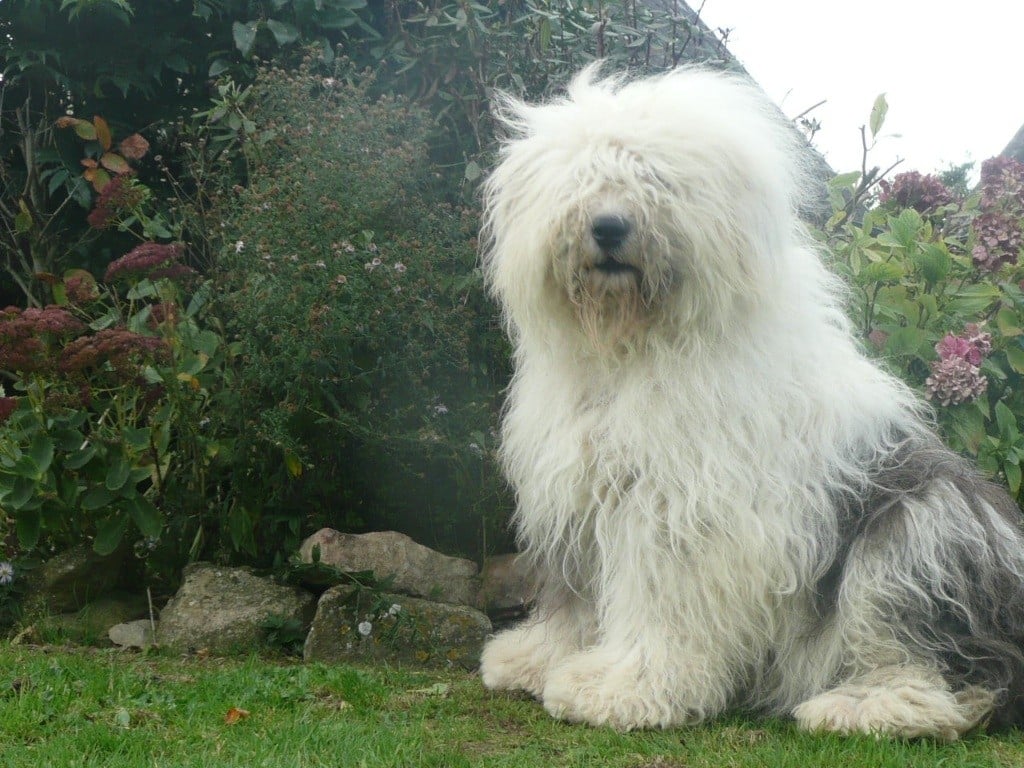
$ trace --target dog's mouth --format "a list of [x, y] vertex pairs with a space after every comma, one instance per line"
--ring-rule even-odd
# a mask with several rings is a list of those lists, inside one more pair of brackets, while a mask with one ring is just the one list
[[631, 275], [639, 278], [640, 272], [634, 265], [609, 257], [598, 263], [591, 268], [602, 274], [610, 276], [615, 275]]

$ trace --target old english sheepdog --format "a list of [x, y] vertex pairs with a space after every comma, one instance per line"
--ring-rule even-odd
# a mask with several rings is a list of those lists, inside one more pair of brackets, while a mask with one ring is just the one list
[[481, 674], [487, 688], [527, 690], [556, 718], [623, 729], [697, 724], [732, 707], [791, 715], [806, 729], [954, 739], [978, 725], [1019, 723], [1024, 713], [1024, 529], [1011, 498], [940, 443], [929, 424], [929, 411], [908, 387], [865, 357], [844, 314], [842, 285], [828, 270], [797, 216], [804, 188], [799, 137], [757, 89], [732, 76], [692, 68], [644, 80], [601, 79], [591, 67], [574, 79], [564, 99], [537, 106], [501, 96], [498, 112], [509, 134], [485, 190], [484, 266], [515, 346], [515, 369], [503, 423], [502, 461], [519, 501], [515, 521], [523, 553], [539, 581], [535, 610], [522, 625], [491, 637], [482, 653]]

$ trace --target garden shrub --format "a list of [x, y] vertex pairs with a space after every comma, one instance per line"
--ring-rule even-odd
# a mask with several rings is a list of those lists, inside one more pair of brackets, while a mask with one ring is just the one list
[[[838, 176], [830, 183], [836, 212], [822, 234], [852, 286], [852, 316], [868, 350], [933, 403], [938, 424], [951, 446], [976, 459], [987, 473], [1006, 483], [1019, 502], [1024, 500], [1021, 473], [1024, 439], [1018, 424], [1024, 409], [1024, 267], [1020, 263], [1024, 234], [1024, 165], [1014, 159], [997, 157], [982, 164], [980, 187], [969, 193], [963, 185], [947, 186], [939, 176], [908, 172], [874, 185], [856, 173]], [[953, 169], [951, 181], [960, 178], [962, 169]]]
[[437, 202], [438, 176], [427, 160], [426, 137], [432, 126], [427, 113], [397, 98], [368, 96], [373, 80], [341, 61], [329, 73], [308, 60], [298, 72], [269, 68], [257, 78], [251, 116], [257, 127], [247, 145], [251, 180], [222, 211], [226, 245], [217, 268], [222, 312], [232, 338], [240, 344], [233, 404], [239, 443], [232, 491], [250, 513], [255, 540], [285, 550], [322, 523], [348, 530], [395, 528], [442, 549], [479, 553], [486, 535], [496, 535], [504, 521], [502, 486], [491, 459], [498, 390], [505, 378], [505, 352], [492, 307], [485, 300], [476, 263], [477, 212]]
[[[69, 270], [51, 286], [58, 303], [42, 308], [0, 310], [0, 368], [14, 376], [0, 395], [0, 512], [13, 518], [21, 553], [49, 552], [90, 540], [96, 552], [107, 554], [130, 542], [145, 559], [158, 550], [165, 563], [180, 564], [202, 526], [216, 528], [208, 512], [218, 502], [210, 481], [211, 467], [228, 442], [218, 442], [209, 426], [224, 379], [228, 352], [219, 334], [203, 325], [209, 290], [182, 261], [183, 251], [178, 245], [144, 243], [110, 264], [102, 282], [83, 270]], [[12, 521], [0, 518], [0, 532]]]

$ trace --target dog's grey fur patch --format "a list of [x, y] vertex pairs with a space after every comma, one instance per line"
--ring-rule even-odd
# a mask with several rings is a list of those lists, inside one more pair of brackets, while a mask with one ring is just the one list
[[[985, 556], [979, 556], [976, 542], [947, 542], [954, 557], [942, 564], [946, 573], [941, 586], [922, 579], [913, 595], [895, 585], [889, 605], [876, 605], [894, 633], [908, 649], [936, 665], [954, 691], [973, 685], [1001, 693], [991, 724], [995, 726], [1024, 725], [1024, 586], [1016, 563], [1011, 563], [1005, 555], [1024, 545], [1020, 511], [1004, 489], [986, 480], [966, 461], [929, 436], [903, 437], [890, 454], [875, 464], [868, 489], [851, 489], [841, 500], [840, 530], [834, 555], [816, 584], [814, 610], [824, 623], [834, 612], [840, 591], [858, 588], [847, 580], [851, 557], [891, 544], [894, 537], [906, 536], [908, 503], [922, 504], [937, 485], [946, 484], [959, 494], [984, 533]], [[1017, 535], [1008, 541], [1007, 531]]]

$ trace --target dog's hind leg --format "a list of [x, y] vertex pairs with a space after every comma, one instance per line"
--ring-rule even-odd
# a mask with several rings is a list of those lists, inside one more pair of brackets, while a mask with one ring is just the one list
[[955, 740], [982, 722], [994, 709], [996, 695], [979, 687], [970, 687], [954, 693], [938, 673], [921, 666], [903, 665], [879, 668], [814, 697], [797, 706], [793, 713], [799, 726], [807, 730], [884, 735], [904, 738], [931, 737], [949, 741]]

